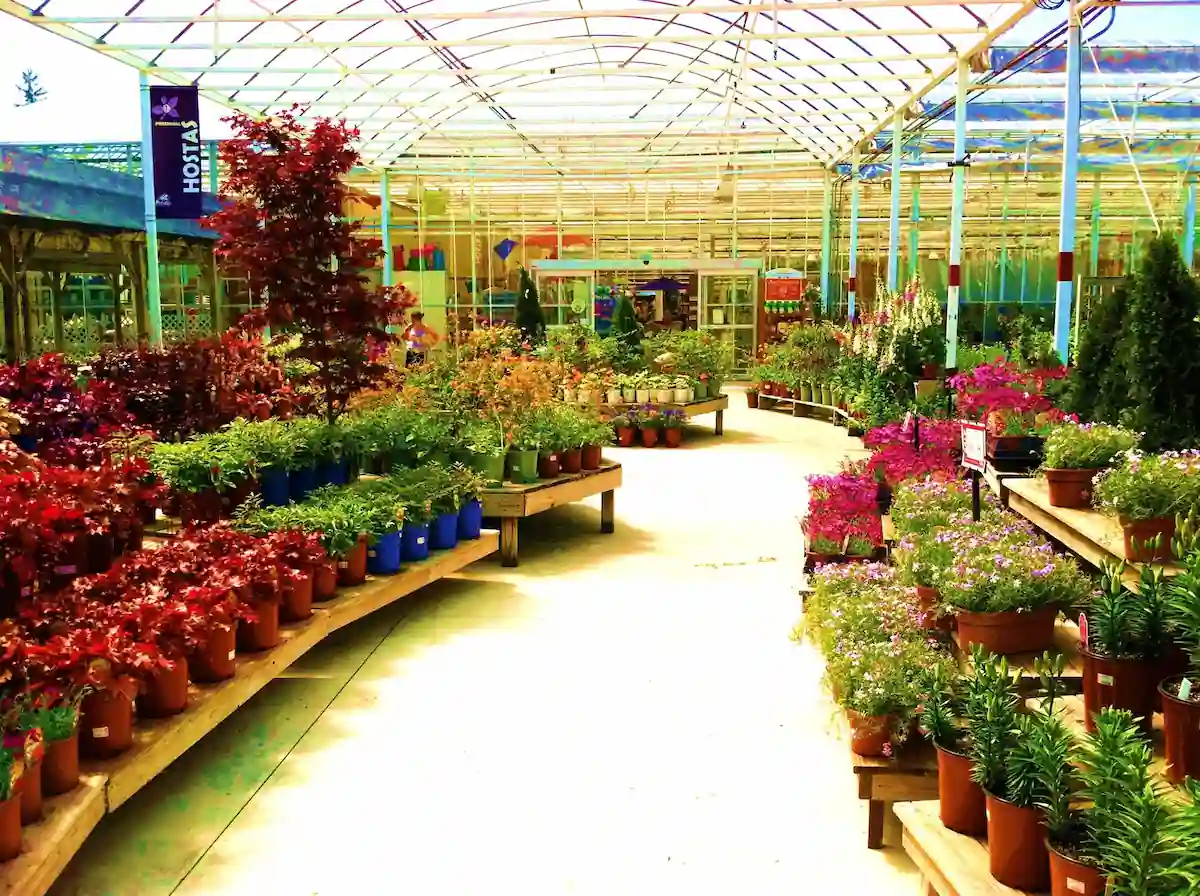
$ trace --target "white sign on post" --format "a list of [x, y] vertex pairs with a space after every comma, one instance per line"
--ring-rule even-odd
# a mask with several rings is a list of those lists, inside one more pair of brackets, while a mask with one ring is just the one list
[[986, 442], [986, 428], [983, 424], [961, 421], [962, 464], [965, 468], [982, 473], [985, 468]]

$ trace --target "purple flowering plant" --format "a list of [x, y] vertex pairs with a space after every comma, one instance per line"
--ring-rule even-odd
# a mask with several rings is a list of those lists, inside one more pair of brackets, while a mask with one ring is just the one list
[[1136, 521], [1162, 518], [1185, 514], [1200, 505], [1200, 450], [1171, 451], [1148, 455], [1132, 449], [1125, 452], [1120, 463], [1098, 474], [1094, 479], [1094, 500], [1104, 511], [1117, 516], [1123, 521]]
[[1065, 608], [1084, 604], [1092, 592], [1092, 585], [1073, 558], [1056, 554], [1051, 545], [1038, 535], [1028, 523], [1008, 513], [993, 519], [944, 528], [934, 535], [935, 541], [949, 545], [951, 550], [950, 567], [938, 586], [944, 603], [949, 609], [980, 613], [1032, 610], [1051, 605]]

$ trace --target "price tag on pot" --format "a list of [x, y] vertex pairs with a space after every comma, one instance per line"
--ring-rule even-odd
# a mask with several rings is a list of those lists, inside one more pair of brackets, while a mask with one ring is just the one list
[[96, 739], [103, 739], [109, 736], [109, 727], [98, 727], [92, 729], [92, 737]]
[[1089, 624], [1085, 613], [1080, 613], [1078, 621], [1078, 626], [1080, 633], [1080, 643], [1086, 648], [1089, 644]]
[[424, 545], [426, 541], [426, 537], [420, 536], [417, 539], [417, 544], [420, 545]]
[[1112, 687], [1114, 682], [1113, 676], [1105, 673], [1097, 673], [1096, 680], [1099, 685]]
[[1185, 701], [1190, 700], [1190, 693], [1192, 689], [1192, 683], [1189, 678], [1184, 678], [1180, 686], [1178, 694], [1179, 699]]
[[1087, 892], [1086, 884], [1082, 881], [1077, 880], [1073, 878], [1067, 878], [1066, 882], [1067, 888], [1070, 892], [1083, 893]]
[[232, 648], [228, 653], [227, 659], [231, 661], [235, 660], [236, 650]]

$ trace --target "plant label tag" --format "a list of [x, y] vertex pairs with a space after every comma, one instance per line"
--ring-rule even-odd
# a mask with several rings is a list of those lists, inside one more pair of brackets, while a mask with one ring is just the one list
[[77, 570], [76, 565], [69, 565], [65, 566], [58, 566], [54, 568], [55, 575], [75, 575]]
[[417, 538], [417, 544], [420, 545], [424, 545], [426, 541], [425, 537], [422, 536]]
[[1089, 624], [1085, 613], [1080, 613], [1078, 622], [1078, 626], [1080, 633], [1080, 641], [1085, 647], [1089, 647]]
[[231, 661], [235, 659], [236, 651], [235, 649], [231, 649], [228, 653], [227, 659]]
[[1185, 701], [1190, 699], [1190, 693], [1192, 689], [1192, 681], [1188, 678], [1184, 678], [1180, 686], [1178, 695], [1179, 699]]
[[374, 549], [368, 550], [368, 557], [372, 559], [377, 559], [377, 553]]
[[1097, 673], [1096, 680], [1099, 685], [1106, 686], [1112, 686], [1114, 682], [1113, 676], [1105, 673]]
[[338, 569], [348, 569], [349, 565], [347, 561], [338, 561]]
[[97, 727], [92, 729], [92, 737], [96, 739], [106, 739], [109, 735], [109, 727]]
[[1067, 889], [1072, 892], [1081, 893], [1086, 893], [1087, 888], [1084, 882], [1068, 877], [1066, 881]]

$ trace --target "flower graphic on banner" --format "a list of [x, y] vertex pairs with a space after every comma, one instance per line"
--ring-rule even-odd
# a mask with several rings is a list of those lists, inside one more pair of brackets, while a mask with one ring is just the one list
[[180, 115], [178, 110], [179, 98], [177, 95], [172, 97], [163, 97], [160, 103], [152, 108], [152, 113], [160, 119], [179, 119]]

